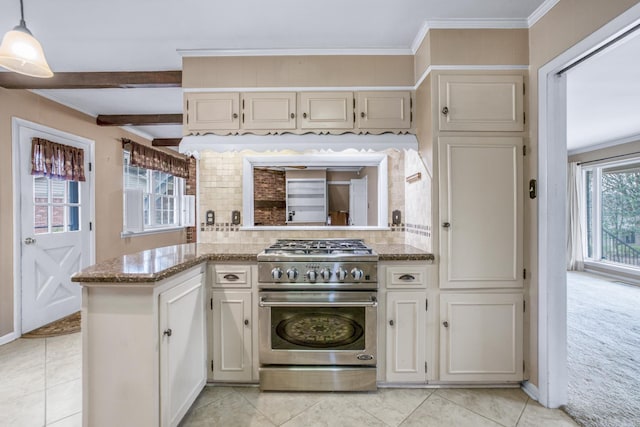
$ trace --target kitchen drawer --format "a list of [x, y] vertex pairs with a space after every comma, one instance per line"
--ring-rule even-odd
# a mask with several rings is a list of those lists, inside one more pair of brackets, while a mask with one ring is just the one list
[[247, 265], [212, 265], [211, 270], [213, 281], [213, 287], [218, 288], [251, 288], [252, 281], [251, 280], [251, 266]]
[[426, 288], [427, 282], [427, 267], [425, 266], [415, 265], [417, 266], [397, 266], [387, 267], [386, 272], [386, 288], [407, 288], [411, 289], [416, 288]]

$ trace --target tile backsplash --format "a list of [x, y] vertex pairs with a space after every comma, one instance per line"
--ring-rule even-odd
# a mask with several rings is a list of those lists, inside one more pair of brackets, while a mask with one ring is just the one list
[[[212, 151], [200, 152], [199, 183], [198, 187], [200, 206], [199, 218], [202, 220], [207, 209], [215, 211], [215, 224], [208, 226], [201, 222], [199, 228], [198, 241], [204, 243], [254, 243], [267, 245], [279, 238], [361, 238], [370, 243], [407, 244], [426, 250], [431, 248], [430, 226], [431, 220], [431, 181], [417, 152], [412, 150], [405, 151], [391, 149], [386, 151], [388, 162], [388, 212], [389, 230], [337, 230], [329, 228], [318, 230], [288, 230], [284, 227], [278, 230], [242, 230], [240, 226], [231, 224], [232, 211], [242, 211], [243, 171], [243, 157], [259, 154], [251, 151], [217, 153]], [[406, 183], [405, 178], [415, 170], [422, 171], [423, 180], [416, 183]], [[402, 218], [400, 225], [391, 225], [392, 211], [401, 210]], [[279, 155], [299, 155], [303, 153], [287, 152], [268, 153]]]

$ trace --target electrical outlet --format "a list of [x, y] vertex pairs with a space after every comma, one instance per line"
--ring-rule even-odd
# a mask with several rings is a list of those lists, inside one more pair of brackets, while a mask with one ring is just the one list
[[205, 217], [206, 223], [206, 225], [209, 226], [215, 225], [215, 214], [213, 210], [208, 210], [206, 213], [206, 219]]
[[399, 210], [394, 210], [392, 213], [392, 224], [395, 225], [400, 225], [401, 223], [401, 211]]
[[233, 211], [232, 212], [231, 219], [231, 223], [234, 225], [239, 225], [240, 223], [240, 211], [236, 210], [235, 210]]

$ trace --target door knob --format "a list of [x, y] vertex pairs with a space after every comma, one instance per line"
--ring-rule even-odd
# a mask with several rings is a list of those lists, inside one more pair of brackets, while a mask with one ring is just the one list
[[36, 239], [29, 237], [27, 237], [24, 241], [24, 243], [28, 245], [33, 244], [37, 243], [36, 242]]
[[449, 222], [445, 222], [441, 225], [445, 228], [450, 228], [451, 224]]
[[389, 320], [389, 324], [390, 326], [394, 326], [394, 320]]
[[163, 333], [163, 335], [169, 336], [169, 338], [172, 334], [172, 329], [168, 328], [170, 329], [165, 330]]
[[444, 321], [443, 324], [444, 327], [447, 328], [449, 327], [448, 321]]

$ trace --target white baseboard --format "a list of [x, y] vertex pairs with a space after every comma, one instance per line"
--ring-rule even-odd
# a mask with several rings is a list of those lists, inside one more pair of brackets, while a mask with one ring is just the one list
[[15, 340], [21, 336], [15, 332], [11, 332], [11, 333], [5, 335], [1, 337], [0, 338], [0, 345], [3, 345]]
[[539, 401], [539, 392], [537, 387], [530, 382], [525, 380], [522, 384], [521, 389], [531, 398], [537, 401]]

